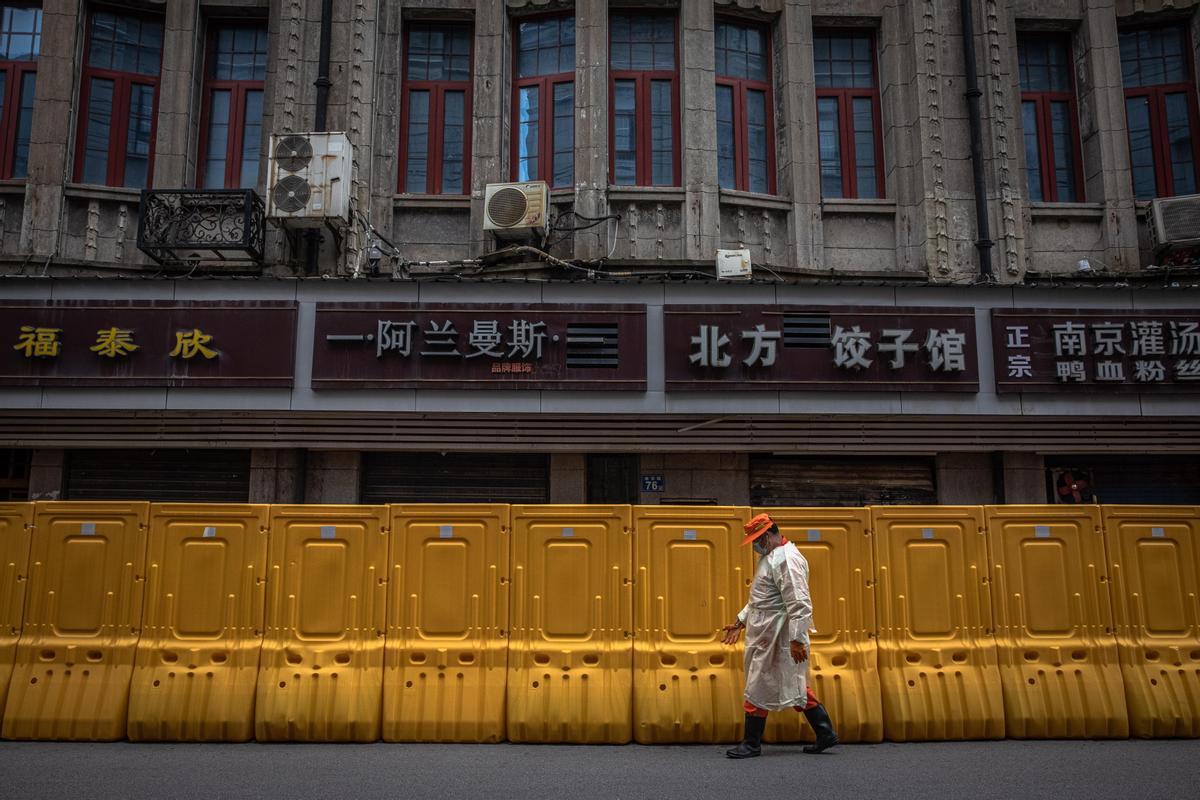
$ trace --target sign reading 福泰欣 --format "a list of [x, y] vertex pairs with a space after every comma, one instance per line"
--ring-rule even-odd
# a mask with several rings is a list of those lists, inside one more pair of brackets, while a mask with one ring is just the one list
[[974, 310], [963, 308], [732, 306], [726, 305], [666, 305], [664, 311], [666, 391], [697, 390], [718, 385], [725, 389], [768, 390], [920, 391], [978, 392], [978, 365]]
[[1126, 310], [996, 309], [992, 313], [992, 333], [997, 392], [1058, 392], [1081, 388], [1119, 392], [1200, 392], [1200, 310], [1130, 311]]
[[317, 303], [313, 349], [312, 388], [442, 388], [565, 389], [645, 391], [646, 385], [645, 306], [449, 304]]
[[0, 303], [0, 385], [41, 386], [187, 387], [288, 387], [293, 386], [296, 306], [293, 302], [261, 301], [195, 302], [177, 301], [9, 301]]

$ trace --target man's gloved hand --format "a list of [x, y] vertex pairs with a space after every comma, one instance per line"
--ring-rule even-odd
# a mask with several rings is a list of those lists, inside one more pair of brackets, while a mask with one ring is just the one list
[[800, 663], [806, 660], [808, 656], [807, 649], [803, 644], [794, 640], [790, 642], [790, 653], [793, 659], [796, 663]]
[[724, 634], [722, 638], [723, 644], [732, 645], [737, 643], [741, 632], [745, 625], [740, 620], [734, 623], [723, 627]]

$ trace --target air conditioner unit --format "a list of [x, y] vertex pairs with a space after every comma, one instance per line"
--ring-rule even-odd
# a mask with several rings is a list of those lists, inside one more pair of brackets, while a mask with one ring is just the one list
[[547, 184], [542, 181], [521, 183], [488, 184], [485, 188], [485, 209], [484, 230], [493, 232], [499, 238], [527, 238], [532, 235], [544, 236], [548, 233], [549, 191]]
[[267, 197], [267, 217], [292, 226], [314, 226], [337, 223], [348, 224], [350, 213], [352, 150], [348, 138], [343, 132], [272, 134], [269, 146]]
[[1155, 251], [1159, 251], [1172, 247], [1200, 246], [1200, 194], [1154, 199], [1151, 206], [1151, 232]]

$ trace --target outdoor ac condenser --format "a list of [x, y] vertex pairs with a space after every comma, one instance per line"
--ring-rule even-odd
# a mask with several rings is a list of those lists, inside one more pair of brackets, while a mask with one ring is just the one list
[[1151, 231], [1155, 250], [1160, 251], [1168, 248], [1200, 246], [1200, 194], [1154, 199], [1151, 206]]
[[267, 217], [283, 223], [299, 227], [349, 223], [352, 158], [351, 146], [346, 134], [338, 132], [271, 135], [269, 149], [267, 195]]
[[519, 183], [488, 184], [485, 189], [485, 210], [484, 229], [503, 239], [544, 236], [548, 233], [549, 191], [547, 184], [542, 181]]

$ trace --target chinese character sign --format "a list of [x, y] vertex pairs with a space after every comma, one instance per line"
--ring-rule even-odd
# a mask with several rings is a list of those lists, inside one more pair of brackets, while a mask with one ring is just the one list
[[997, 392], [1050, 392], [1088, 387], [1117, 392], [1177, 392], [1200, 391], [1200, 312], [1173, 310], [1156, 311], [1098, 310], [996, 309], [991, 313]]
[[666, 390], [692, 390], [719, 385], [725, 389], [978, 391], [978, 373], [973, 309], [802, 307], [766, 306], [668, 306], [664, 310]]
[[[375, 303], [318, 303], [314, 335], [312, 384], [315, 389], [351, 387], [374, 388], [439, 388], [568, 389], [645, 391], [645, 307], [639, 306], [530, 305], [526, 306]], [[761, 358], [770, 358], [769, 346], [764, 343]]]
[[9, 339], [6, 347], [0, 348], [0, 385], [53, 386], [281, 386], [293, 385], [296, 304], [287, 302], [31, 301], [0, 304], [1, 333]]

